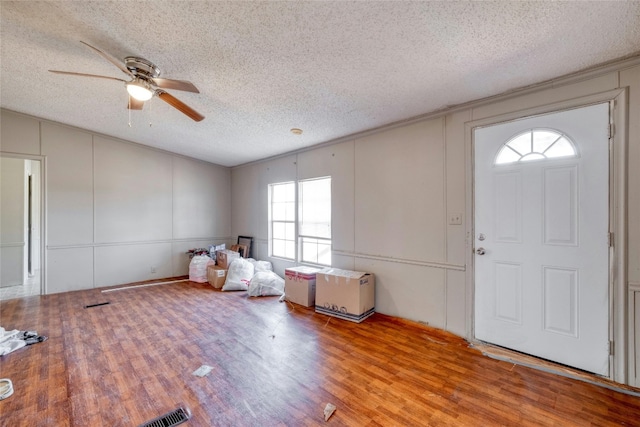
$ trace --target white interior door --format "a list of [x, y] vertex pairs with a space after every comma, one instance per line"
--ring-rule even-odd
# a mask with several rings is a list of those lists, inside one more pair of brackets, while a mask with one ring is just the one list
[[609, 258], [609, 146], [608, 142], [609, 106], [605, 103], [506, 123], [474, 130], [474, 180], [475, 311], [475, 335], [478, 339], [605, 376], [609, 374]]

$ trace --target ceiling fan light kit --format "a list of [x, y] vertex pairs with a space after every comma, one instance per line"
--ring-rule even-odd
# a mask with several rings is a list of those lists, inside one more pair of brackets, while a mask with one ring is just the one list
[[140, 101], [146, 101], [151, 99], [154, 93], [151, 88], [149, 84], [143, 80], [138, 78], [131, 82], [126, 82], [126, 87], [129, 94], [134, 98]]
[[115, 80], [125, 82], [126, 89], [130, 96], [128, 106], [129, 110], [142, 110], [144, 102], [149, 100], [155, 95], [195, 121], [202, 121], [205, 117], [162, 89], [171, 89], [199, 93], [198, 89], [190, 82], [183, 80], [179, 80], [159, 78], [160, 70], [156, 65], [146, 59], [132, 56], [124, 57], [124, 63], [117, 60], [99, 49], [80, 41], [105, 59], [117, 67], [132, 80], [128, 81], [112, 77], [81, 73], [52, 70], [48, 70], [53, 73]]

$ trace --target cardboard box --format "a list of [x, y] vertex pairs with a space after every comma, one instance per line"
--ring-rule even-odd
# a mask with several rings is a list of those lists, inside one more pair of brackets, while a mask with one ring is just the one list
[[316, 300], [315, 311], [324, 314], [359, 323], [374, 313], [375, 305], [375, 278], [373, 274], [369, 273], [327, 268], [317, 273], [316, 290]]
[[240, 253], [229, 250], [221, 250], [216, 252], [216, 259], [217, 265], [224, 269], [228, 269], [230, 264], [236, 259], [240, 257]]
[[208, 281], [213, 287], [217, 289], [221, 289], [225, 282], [227, 274], [227, 270], [219, 266], [213, 265], [207, 266], [207, 275]]
[[302, 266], [285, 269], [285, 298], [289, 301], [302, 305], [306, 307], [311, 307], [315, 305], [316, 279], [316, 273], [322, 269], [318, 268], [308, 267]]

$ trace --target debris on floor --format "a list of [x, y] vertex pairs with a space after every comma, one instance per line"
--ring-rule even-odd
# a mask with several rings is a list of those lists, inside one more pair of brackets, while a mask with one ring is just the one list
[[10, 379], [0, 379], [0, 401], [5, 399], [11, 396], [14, 392], [13, 385]]
[[213, 368], [210, 366], [206, 365], [202, 365], [196, 370], [191, 374], [200, 377], [204, 377], [208, 375], [212, 370]]
[[97, 303], [86, 305], [84, 307], [85, 309], [95, 307], [101, 306], [108, 305], [111, 303], [109, 302], [100, 302], [102, 303]]
[[331, 416], [332, 416], [336, 409], [336, 406], [328, 402], [324, 410], [324, 417], [325, 421], [328, 421]]
[[6, 331], [4, 328], [0, 327], [0, 356], [3, 356], [26, 346], [47, 340], [47, 336], [39, 336], [36, 331], [22, 331], [16, 330]]
[[20, 331], [16, 330], [6, 331], [4, 328], [0, 327], [0, 356], [10, 353], [16, 350], [25, 346], [26, 344], [24, 341], [18, 338]]
[[35, 331], [25, 331], [21, 333], [23, 334], [18, 336], [21, 339], [25, 341], [26, 345], [30, 345], [46, 341], [49, 338], [45, 336], [41, 336]]

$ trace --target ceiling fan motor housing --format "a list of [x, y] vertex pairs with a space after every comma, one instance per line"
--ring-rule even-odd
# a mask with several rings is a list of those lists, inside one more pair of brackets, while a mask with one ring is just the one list
[[160, 69], [156, 65], [149, 61], [143, 58], [135, 57], [124, 57], [125, 66], [135, 75], [141, 77], [145, 77], [149, 79], [158, 77], [160, 74]]

